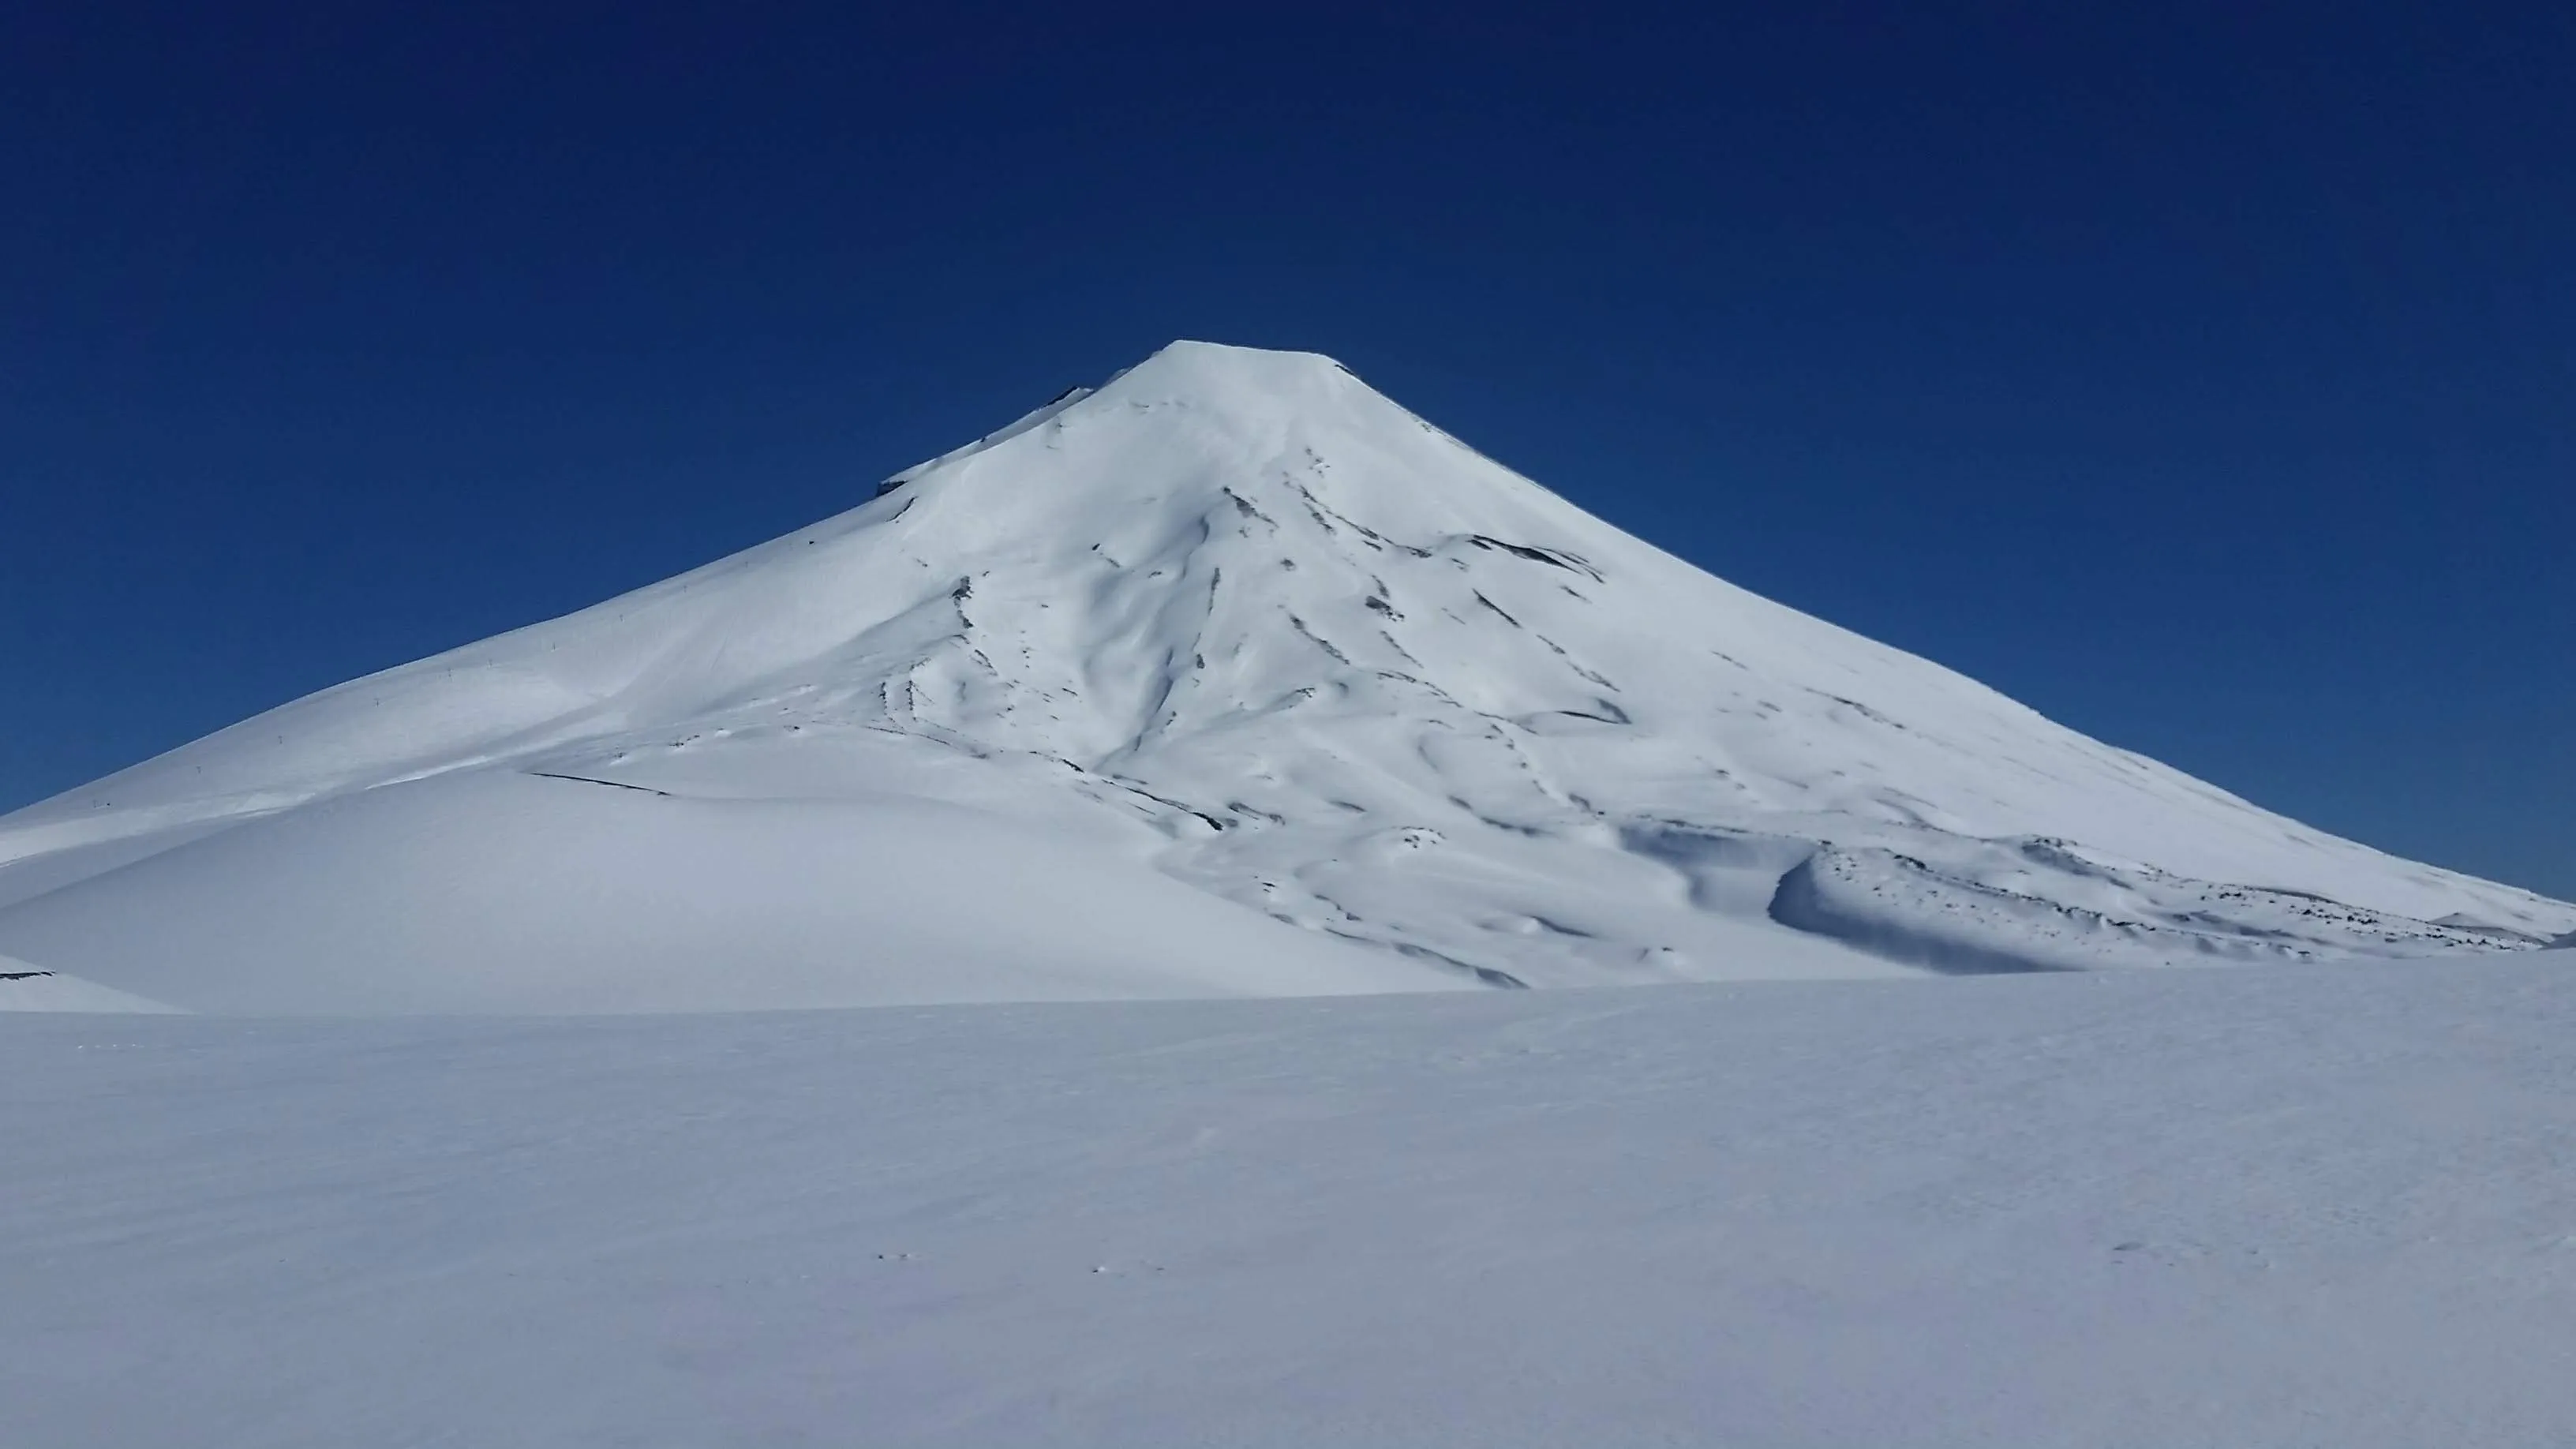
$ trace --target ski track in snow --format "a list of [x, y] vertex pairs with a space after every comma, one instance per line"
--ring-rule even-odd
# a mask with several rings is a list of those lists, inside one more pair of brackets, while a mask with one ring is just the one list
[[1024, 1444], [2538, 1446], [2575, 1437], [2576, 979], [2553, 954], [2486, 963], [1274, 1001], [960, 1007], [648, 1018], [317, 1021], [91, 1016], [0, 1017], [0, 1442], [18, 1449], [160, 1444], [275, 1449], [421, 1445]]
[[[977, 443], [899, 475], [850, 513], [597, 607], [321, 692], [0, 822], [0, 949], [45, 969], [173, 1006], [219, 1011], [670, 1010], [919, 1001], [1627, 984], [1752, 977], [1947, 974], [2494, 955], [2576, 931], [2576, 906], [2378, 854], [2061, 727], [1959, 675], [1748, 594], [1627, 536], [1477, 454], [1316, 356], [1179, 343], [1094, 391], [1077, 389]], [[1230, 907], [1176, 926], [1173, 881]], [[1087, 959], [1041, 970], [1025, 949], [1041, 940]]]

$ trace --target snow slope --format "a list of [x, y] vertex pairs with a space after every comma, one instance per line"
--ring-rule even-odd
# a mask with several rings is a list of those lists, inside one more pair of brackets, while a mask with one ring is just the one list
[[13, 1449], [812, 1444], [2074, 1446], [2537, 1446], [2575, 1442], [2576, 976], [2554, 952], [2438, 970], [2386, 965], [1329, 1000], [965, 1007], [654, 1018], [439, 1021], [21, 1017], [0, 1026], [0, 1442]]
[[0, 1011], [26, 1011], [104, 1013], [164, 1013], [174, 1009], [160, 1003], [0, 955]]
[[2576, 907], [2378, 854], [2056, 725], [1962, 676], [1748, 594], [1618, 531], [1479, 455], [1320, 357], [1184, 343], [890, 482], [876, 498], [820, 525], [589, 609], [317, 694], [0, 821], [0, 951], [182, 1007], [261, 1010], [614, 1009], [1126, 994], [1335, 991], [2476, 955], [2532, 947], [2576, 929]]
[[[1392, 969], [1354, 948], [1242, 911], [1152, 872], [1109, 864], [1079, 836], [1029, 829], [978, 811], [916, 798], [826, 801], [668, 797], [489, 770], [404, 783], [257, 820], [39, 899], [13, 914], [14, 937], [46, 960], [78, 959], [129, 989], [211, 1010], [242, 1013], [716, 1010], [913, 1001], [1048, 1000], [1435, 989], [1459, 982], [1430, 968]], [[128, 915], [136, 898], [151, 900], [156, 919], [140, 929]]]

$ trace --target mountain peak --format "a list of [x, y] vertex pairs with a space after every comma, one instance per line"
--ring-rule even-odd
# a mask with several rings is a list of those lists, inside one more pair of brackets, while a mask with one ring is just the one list
[[1351, 425], [1353, 411], [1402, 413], [1401, 408], [1365, 384], [1337, 360], [1318, 353], [1257, 348], [1184, 339], [1172, 342], [1085, 395], [1083, 401], [1093, 408], [1124, 406], [1149, 409], [1173, 406], [1233, 415], [1249, 423], [1278, 425], [1294, 421], [1320, 426]]
[[1075, 386], [977, 441], [892, 475], [880, 490], [885, 493], [1052, 424], [1048, 438], [1061, 438], [1067, 428], [1124, 412], [1152, 416], [1148, 434], [1217, 428], [1252, 437], [1278, 435], [1293, 426], [1332, 428], [1350, 426], [1353, 411], [1403, 413], [1400, 408], [1364, 384], [1334, 359], [1315, 353], [1263, 349], [1183, 339], [1174, 341], [1095, 387]]
[[[1071, 392], [966, 447], [895, 476], [877, 498], [832, 520], [596, 607], [322, 692], [0, 822], [0, 950], [124, 991], [199, 1006], [156, 954], [331, 964], [381, 949], [361, 898], [406, 921], [517, 920], [561, 943], [568, 899], [596, 900], [601, 872], [656, 885], [607, 931], [655, 960], [742, 911], [796, 927], [750, 1004], [936, 997], [943, 987], [822, 965], [852, 922], [861, 879], [818, 877], [805, 895], [709, 893], [704, 841], [799, 872], [876, 831], [914, 831], [909, 855], [953, 848], [959, 880], [1008, 853], [928, 806], [1068, 838], [1162, 890], [1177, 880], [1304, 944], [1239, 947], [1292, 965], [1224, 979], [1223, 989], [1642, 982], [1733, 976], [2016, 970], [2495, 951], [2576, 930], [2576, 907], [2381, 856], [2059, 727], [1962, 676], [1743, 592], [1615, 529], [1440, 432], [1320, 355], [1177, 341], [1098, 388]], [[572, 842], [500, 880], [480, 873], [489, 841], [526, 834]], [[1163, 958], [1103, 923], [1084, 939], [1118, 962]], [[483, 882], [429, 903], [402, 893], [423, 870]], [[904, 920], [923, 951], [993, 924]], [[801, 803], [842, 822], [814, 838], [811, 815], [749, 816], [750, 802]], [[516, 950], [422, 926], [424, 942], [470, 956]], [[375, 848], [410, 864], [345, 878]], [[1028, 864], [1020, 895], [1073, 869]], [[277, 914], [302, 891], [320, 891], [309, 919]], [[161, 940], [150, 922], [187, 922], [189, 941]]]
[[1263, 348], [1190, 339], [1175, 339], [1122, 376], [1153, 369], [1208, 382], [1275, 390], [1300, 379], [1353, 378], [1346, 366], [1327, 355], [1306, 351]]

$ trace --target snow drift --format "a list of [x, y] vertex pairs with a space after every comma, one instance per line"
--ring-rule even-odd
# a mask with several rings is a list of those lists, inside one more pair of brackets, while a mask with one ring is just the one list
[[2576, 906], [2373, 852], [2061, 727], [1963, 676], [1746, 593], [1616, 530], [1459, 443], [1322, 357], [1185, 343], [889, 482], [840, 517], [595, 607], [313, 695], [0, 821], [0, 951], [159, 1003], [226, 1011], [615, 1010], [1090, 996], [1289, 993], [2478, 955], [2539, 946], [2576, 929]]

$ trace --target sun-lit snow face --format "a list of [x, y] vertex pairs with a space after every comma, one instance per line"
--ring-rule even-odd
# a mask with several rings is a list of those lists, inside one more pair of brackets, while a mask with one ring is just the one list
[[[1474, 452], [1318, 356], [1179, 343], [1092, 392], [1076, 391], [972, 446], [896, 476], [865, 504], [823, 524], [602, 605], [302, 700], [0, 824], [0, 901], [27, 897], [208, 832], [159, 870], [222, 853], [231, 822], [408, 780], [496, 772], [633, 795], [620, 807], [675, 816], [693, 801], [801, 801], [848, 810], [844, 833], [896, 817], [887, 799], [947, 801], [1076, 839], [1332, 941], [1387, 948], [1387, 980], [1559, 984], [1734, 976], [2038, 969], [2503, 949], [2576, 928], [2576, 908], [2378, 855], [2056, 726], [1963, 677], [1747, 594], [1619, 532]], [[0, 913], [0, 948], [75, 950], [122, 891], [156, 889], [142, 870]], [[766, 898], [762, 909], [865, 931], [861, 917]], [[675, 849], [596, 867], [658, 878]], [[677, 880], [670, 888], [720, 924], [727, 904]], [[442, 813], [470, 838], [472, 809]]]

